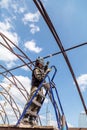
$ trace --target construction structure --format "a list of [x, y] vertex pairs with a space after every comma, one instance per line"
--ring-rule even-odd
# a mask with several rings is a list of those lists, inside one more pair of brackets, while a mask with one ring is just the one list
[[[0, 115], [2, 120], [2, 124], [5, 124], [4, 125], [0, 126], [0, 129], [3, 130], [7, 129], [10, 130], [18, 129], [20, 130], [24, 129], [37, 130], [37, 129], [44, 130], [54, 130], [57, 128], [50, 127], [39, 127], [41, 126], [34, 128], [19, 128], [18, 125], [24, 116], [28, 108], [31, 106], [32, 102], [37, 105], [39, 106], [38, 112], [36, 113], [35, 113], [32, 111], [30, 111], [30, 115], [32, 115], [38, 118], [39, 118], [39, 113], [43, 104], [44, 104], [45, 97], [48, 95], [54, 108], [55, 115], [56, 117], [57, 127], [60, 130], [61, 130], [61, 116], [64, 115], [65, 115], [60, 99], [56, 86], [54, 82], [54, 79], [57, 72], [57, 68], [55, 66], [51, 66], [51, 68], [53, 72], [51, 79], [49, 74], [46, 75], [42, 82], [38, 87], [38, 88], [35, 93], [31, 98], [27, 106], [22, 113], [19, 108], [19, 103], [18, 103], [14, 100], [13, 95], [9, 94], [11, 93], [9, 92], [12, 87], [16, 87], [17, 90], [24, 99], [26, 102], [28, 99], [29, 93], [21, 82], [12, 72], [14, 70], [19, 69], [22, 67], [27, 66], [28, 69], [32, 71], [35, 65], [35, 61], [33, 61], [14, 43], [7, 37], [4, 34], [0, 33], [0, 46], [4, 47], [6, 49], [18, 58], [22, 64], [14, 68], [8, 70], [5, 66], [1, 65], [0, 66], [0, 74], [1, 78], [4, 77], [9, 81], [9, 84], [5, 88], [3, 84], [0, 84], [1, 89], [0, 93], [1, 97], [5, 99], [5, 102], [1, 103], [0, 104]], [[87, 43], [82, 44], [77, 46], [75, 46], [66, 50], [64, 48], [54, 27], [43, 5], [41, 1], [39, 0], [33, 0], [33, 1], [38, 9], [39, 10], [48, 26], [54, 37], [54, 38], [60, 49], [60, 52], [50, 55], [53, 56], [60, 53], [62, 54], [70, 71], [71, 74], [74, 81], [80, 97], [85, 113], [87, 114], [87, 108], [85, 104], [85, 102], [82, 95], [77, 81], [72, 67], [66, 53], [66, 51], [68, 51], [77, 47], [79, 47], [83, 45], [86, 45]], [[16, 120], [16, 124], [14, 126], [10, 126], [9, 121], [10, 123], [11, 119], [9, 119], [9, 116], [5, 109], [7, 104], [8, 103], [10, 107], [15, 120]], [[43, 82], [47, 79], [50, 85], [50, 90], [45, 91], [45, 95], [41, 95], [39, 91], [42, 86]], [[33, 101], [34, 98], [38, 93], [43, 99], [41, 103], [42, 104], [39, 104]], [[68, 128], [67, 121], [66, 122], [66, 129], [69, 130], [67, 129], [73, 130], [77, 128]], [[45, 59], [51, 56], [49, 55], [50, 56], [42, 57]], [[5, 126], [6, 123], [9, 126]], [[17, 49], [12, 49], [15, 47]], [[84, 129], [79, 129], [82, 130], [86, 130]], [[55, 94], [56, 96], [56, 97], [54, 96]], [[32, 64], [32, 68], [31, 66]], [[79, 130], [78, 128], [77, 130]]]

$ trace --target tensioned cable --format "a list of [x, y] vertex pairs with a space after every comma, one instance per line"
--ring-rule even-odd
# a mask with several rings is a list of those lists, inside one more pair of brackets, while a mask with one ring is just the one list
[[[66, 51], [67, 52], [77, 48], [81, 47], [85, 45], [87, 45], [87, 42], [80, 44], [66, 49], [63, 51]], [[26, 64], [31, 64], [31, 62], [28, 62], [28, 63], [20, 65], [16, 67], [10, 69], [6, 71], [0, 72], [0, 74], [7, 73], [5, 72], [9, 71], [7, 72], [12, 71], [16, 69], [20, 68], [24, 66], [26, 66]], [[44, 59], [52, 57], [58, 55], [62, 53], [61, 51], [57, 52], [56, 52], [48, 55], [42, 58]], [[33, 62], [32, 60], [32, 63], [36, 61], [35, 59]]]
[[41, 1], [39, 0], [33, 0], [33, 1], [40, 12], [44, 19], [49, 28], [55, 39], [57, 43], [57, 44], [59, 47], [66, 62], [70, 71], [72, 76], [77, 88], [81, 101], [83, 105], [84, 109], [87, 115], [87, 111], [86, 107], [82, 94], [80, 90], [79, 85], [77, 81], [72, 67], [67, 55], [65, 51], [64, 52], [64, 48], [58, 35], [49, 17]]
[[[81, 44], [68, 48], [63, 51], [65, 52], [70, 51], [77, 48], [82, 46], [87, 45], [87, 42]], [[42, 58], [44, 58], [44, 59], [57, 55], [63, 53], [60, 51], [46, 56]]]

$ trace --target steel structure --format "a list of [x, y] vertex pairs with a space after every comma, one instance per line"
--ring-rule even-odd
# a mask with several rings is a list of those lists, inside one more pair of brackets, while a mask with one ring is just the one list
[[[34, 66], [34, 62], [33, 64], [32, 62], [26, 54], [15, 44], [8, 38], [4, 35], [5, 34], [0, 33], [0, 46], [2, 46], [17, 57], [23, 64], [24, 62], [24, 65], [28, 67], [28, 69], [32, 71], [31, 67], [26, 63], [29, 62]], [[0, 64], [0, 75], [1, 79], [4, 78], [8, 80], [10, 84], [14, 86], [20, 93], [25, 99], [26, 101], [28, 98], [29, 94], [27, 90], [26, 90], [24, 86], [17, 78], [14, 74], [10, 72], [7, 68]], [[21, 113], [19, 109], [18, 105], [8, 90], [6, 90], [6, 89], [2, 83], [2, 81], [0, 81], [1, 82], [0, 85], [0, 99], [1, 97], [5, 100], [4, 101], [8, 103], [11, 108], [16, 119], [16, 121], [17, 121]], [[6, 104], [4, 107], [1, 103], [0, 105], [1, 107], [0, 114], [3, 124], [9, 124], [9, 117], [7, 111], [5, 110]], [[13, 49], [14, 48], [16, 49]]]
[[0, 102], [0, 116], [3, 123], [4, 124], [9, 124], [9, 121], [7, 113], [4, 108], [4, 107]]
[[[36, 61], [32, 61], [19, 47], [3, 34], [1, 32], [0, 35], [0, 46], [4, 47], [6, 49], [14, 55], [20, 60], [21, 64], [21, 65], [15, 67], [10, 69], [8, 69], [4, 66], [0, 64], [0, 77], [4, 78], [8, 80], [10, 84], [14, 86], [24, 98], [26, 101], [28, 98], [29, 94], [25, 87], [24, 86], [21, 81], [19, 81], [15, 75], [10, 71], [12, 71], [16, 69], [20, 68], [24, 66], [27, 66], [29, 70], [31, 70], [32, 72], [31, 64], [33, 68], [34, 66], [34, 62]], [[69, 51], [78, 47], [80, 47], [87, 44], [87, 43], [85, 43], [66, 49], [65, 50], [54, 27], [44, 7], [41, 1], [39, 0], [33, 0], [34, 3], [42, 15], [48, 26], [56, 41], [60, 49], [60, 52], [59, 52], [43, 57], [44, 59], [46, 58], [60, 54], [62, 54], [66, 62], [72, 76], [77, 88], [79, 94], [81, 99], [82, 104], [87, 115], [87, 110], [83, 97], [79, 88], [79, 86], [76, 79], [74, 72], [67, 55], [66, 52], [67, 51]], [[11, 94], [10, 93], [3, 85], [4, 84], [0, 83], [0, 97], [4, 98], [5, 102], [8, 103], [12, 110], [17, 121], [21, 114], [21, 113], [18, 105]], [[9, 124], [9, 116], [5, 108], [7, 106], [0, 103], [0, 116], [3, 123], [4, 124]], [[1, 80], [0, 82], [2, 82]]]

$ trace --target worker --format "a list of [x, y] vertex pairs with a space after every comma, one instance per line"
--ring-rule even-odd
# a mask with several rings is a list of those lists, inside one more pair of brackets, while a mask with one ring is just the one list
[[[28, 104], [31, 98], [34, 94], [43, 80], [46, 74], [52, 70], [48, 68], [48, 66], [49, 62], [48, 61], [46, 65], [45, 66], [44, 59], [42, 57], [38, 57], [36, 60], [35, 65], [35, 67], [32, 72], [32, 78], [31, 87], [32, 85], [31, 89], [30, 96], [27, 102]], [[36, 119], [37, 118], [32, 115], [29, 115], [29, 110], [33, 111], [33, 112], [37, 113], [38, 109], [38, 105], [37, 107], [36, 105], [32, 103], [24, 116], [23, 120], [21, 121], [23, 124], [32, 125], [32, 126], [37, 125]], [[44, 87], [46, 89], [49, 89], [50, 85], [44, 81], [45, 82], [41, 85], [43, 85], [43, 87], [42, 87], [41, 87], [40, 91], [43, 95], [43, 88]], [[42, 100], [42, 97], [39, 95], [37, 95], [34, 99], [38, 101], [40, 104]], [[25, 108], [27, 105], [26, 103]]]

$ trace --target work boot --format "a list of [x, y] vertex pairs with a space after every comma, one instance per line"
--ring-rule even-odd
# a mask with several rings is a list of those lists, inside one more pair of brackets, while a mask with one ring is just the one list
[[29, 124], [33, 126], [37, 126], [37, 122], [36, 122], [34, 117], [30, 117], [29, 120]]
[[32, 121], [28, 123], [32, 126], [37, 126], [37, 125], [36, 121], [32, 120]]
[[23, 118], [19, 124], [18, 126], [21, 127], [31, 127], [31, 123], [30, 125], [29, 120], [28, 118]]
[[32, 125], [28, 123], [26, 123], [22, 122], [24, 123], [20, 122], [21, 123], [17, 126], [19, 127], [23, 127], [21, 128], [25, 127], [23, 128], [28, 127], [28, 128], [32, 127]]

